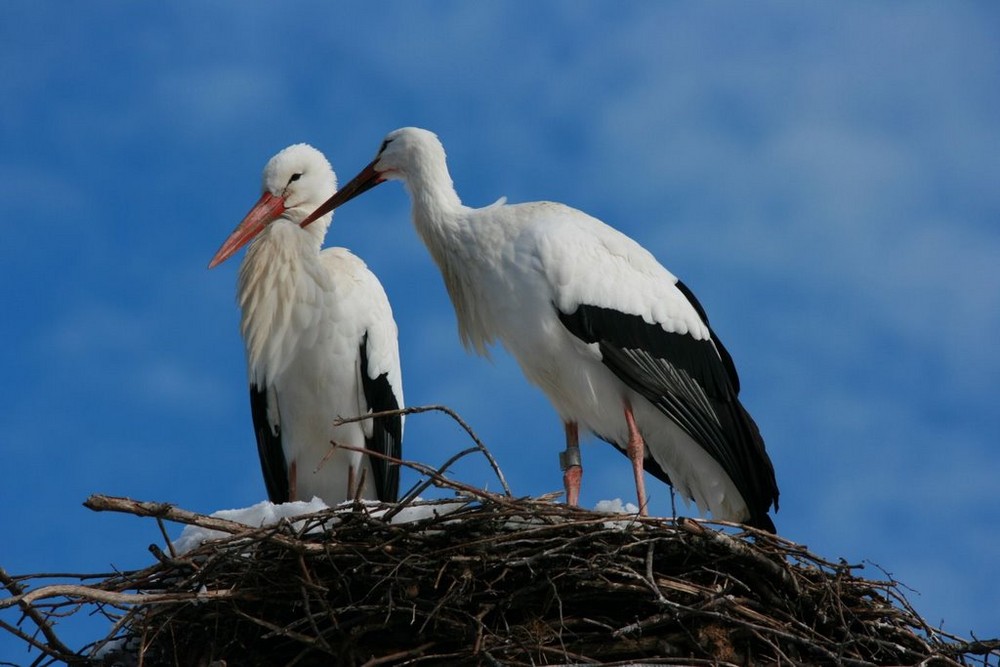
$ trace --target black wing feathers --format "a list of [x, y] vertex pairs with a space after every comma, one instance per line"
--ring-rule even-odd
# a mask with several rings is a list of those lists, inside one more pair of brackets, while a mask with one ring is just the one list
[[290, 493], [287, 462], [282, 447], [280, 425], [276, 427], [276, 432], [272, 432], [268, 417], [268, 395], [266, 389], [262, 389], [250, 384], [250, 403], [259, 456], [264, 479], [270, 501], [275, 504], [288, 502]]
[[[773, 531], [774, 527], [766, 512], [772, 503], [777, 507], [777, 490], [772, 467], [757, 427], [737, 398], [739, 380], [731, 357], [713, 333], [711, 340], [697, 340], [690, 335], [666, 332], [661, 325], [648, 323], [641, 316], [625, 314], [608, 308], [580, 305], [574, 313], [559, 312], [560, 319], [569, 331], [585, 342], [598, 344], [605, 365], [630, 387], [645, 397], [662, 412], [672, 419], [716, 460], [730, 477], [746, 502], [751, 514], [749, 524]], [[687, 288], [677, 284], [707, 326], [707, 319], [701, 306]], [[662, 470], [650, 469], [651, 473], [669, 482]]]
[[701, 319], [709, 329], [712, 340], [715, 344], [716, 348], [727, 373], [735, 393], [738, 395], [740, 391], [740, 382], [734, 362], [729, 352], [723, 345], [721, 341], [715, 334], [710, 325], [706, 312], [698, 300], [693, 293], [682, 281], [678, 280], [675, 285], [682, 294], [695, 309]]
[[[366, 332], [360, 346], [360, 372], [363, 391], [370, 411], [377, 412], [399, 409], [399, 404], [385, 372], [374, 379], [369, 376], [367, 347], [368, 335]], [[401, 456], [402, 419], [400, 415], [374, 419], [372, 426], [372, 437], [365, 440], [367, 449], [397, 458]], [[390, 463], [384, 459], [373, 456], [369, 458], [374, 475], [374, 479], [377, 496], [382, 502], [396, 502], [398, 498], [399, 478], [398, 465]]]

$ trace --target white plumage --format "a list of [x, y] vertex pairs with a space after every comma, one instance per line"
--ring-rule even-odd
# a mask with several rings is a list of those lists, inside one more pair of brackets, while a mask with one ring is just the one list
[[382, 459], [331, 446], [331, 442], [368, 449], [399, 458], [403, 425], [399, 416], [333, 426], [336, 419], [403, 407], [396, 325], [384, 289], [362, 260], [343, 248], [320, 249], [333, 214], [304, 224], [305, 215], [336, 191], [336, 177], [324, 156], [310, 145], [296, 144], [281, 151], [268, 162], [263, 173], [262, 197], [214, 256], [209, 268], [216, 266], [252, 240], [239, 272], [238, 295], [249, 377], [252, 413], [262, 468], [270, 499], [275, 503], [319, 497], [330, 505], [355, 497], [362, 482], [360, 497], [394, 502], [398, 493], [398, 468]]
[[577, 502], [581, 471], [576, 431], [581, 426], [618, 447], [632, 459], [640, 508], [645, 511], [643, 467], [718, 518], [741, 521], [774, 530], [767, 512], [778, 496], [773, 469], [756, 426], [738, 400], [739, 383], [732, 360], [710, 328], [706, 316], [691, 292], [636, 242], [593, 217], [561, 204], [546, 202], [506, 205], [504, 199], [479, 210], [461, 205], [447, 169], [444, 149], [434, 134], [414, 127], [390, 132], [375, 159], [360, 174], [309, 217], [321, 216], [384, 180], [403, 180], [410, 194], [414, 225], [441, 271], [455, 309], [462, 343], [481, 354], [497, 340], [515, 356], [527, 378], [545, 392], [566, 425], [567, 449], [563, 454], [568, 501]]

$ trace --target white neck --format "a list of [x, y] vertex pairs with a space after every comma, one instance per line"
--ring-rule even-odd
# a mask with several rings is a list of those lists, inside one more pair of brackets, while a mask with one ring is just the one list
[[446, 166], [443, 161], [422, 164], [420, 169], [413, 170], [405, 177], [405, 185], [411, 197], [413, 224], [440, 271], [454, 308], [461, 340], [465, 346], [484, 356], [488, 356], [488, 346], [492, 341], [493, 326], [486, 321], [491, 319], [492, 306], [477, 289], [478, 281], [470, 279], [470, 274], [480, 271], [484, 250], [481, 246], [481, 224], [489, 225], [489, 221], [476, 219], [475, 210], [463, 205], [455, 190]]
[[[302, 229], [310, 236], [315, 243], [317, 253], [322, 246], [329, 227], [332, 221], [333, 213], [331, 212], [317, 219]], [[284, 217], [289, 220], [298, 224], [307, 216], [310, 211], [319, 205], [311, 205], [306, 206], [301, 206], [286, 212]]]
[[446, 164], [442, 161], [425, 161], [418, 163], [418, 167], [410, 172], [404, 180], [412, 201], [415, 217], [419, 210], [421, 217], [432, 219], [445, 218], [462, 208], [462, 203], [455, 189]]

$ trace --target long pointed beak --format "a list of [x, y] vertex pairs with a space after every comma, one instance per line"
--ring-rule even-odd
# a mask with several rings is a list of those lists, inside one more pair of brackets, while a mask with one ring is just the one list
[[285, 210], [283, 197], [275, 196], [269, 192], [265, 192], [226, 240], [209, 263], [208, 268], [213, 268], [230, 257], [262, 231], [268, 224], [280, 216]]
[[374, 169], [379, 158], [376, 158], [348, 183], [337, 191], [334, 195], [301, 222], [299, 226], [304, 227], [348, 201], [385, 181], [384, 177]]

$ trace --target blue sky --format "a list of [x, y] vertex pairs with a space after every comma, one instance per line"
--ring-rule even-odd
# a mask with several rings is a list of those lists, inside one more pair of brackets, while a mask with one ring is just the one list
[[[0, 205], [3, 217], [0, 419], [0, 563], [11, 572], [93, 571], [144, 566], [159, 535], [154, 522], [90, 513], [79, 504], [93, 492], [170, 502], [198, 511], [247, 506], [265, 497], [250, 424], [234, 288], [240, 256], [209, 273], [206, 262], [259, 194], [260, 171], [269, 156], [288, 144], [306, 140], [325, 152], [344, 183], [372, 158], [385, 132], [407, 124], [428, 127], [443, 139], [459, 194], [469, 205], [549, 199], [574, 205], [619, 228], [643, 244], [698, 294], [741, 371], [744, 401], [761, 426], [782, 488], [779, 532], [827, 557], [876, 563], [912, 588], [916, 609], [957, 634], [999, 635], [1000, 472], [1000, 186], [1000, 10], [991, 2], [766, 3], [390, 2], [370, 6], [324, 3], [93, 3], [70, 12], [61, 3], [7, 3], [0, 37], [5, 93], [0, 98]], [[408, 404], [444, 403], [461, 413], [493, 450], [517, 494], [539, 494], [560, 488], [561, 425], [542, 394], [525, 382], [506, 352], [484, 361], [462, 351], [441, 279], [411, 227], [405, 191], [390, 183], [338, 210], [327, 242], [354, 249], [383, 280], [399, 325]], [[632, 495], [629, 466], [610, 446], [585, 445], [584, 503]], [[429, 414], [408, 420], [404, 453], [427, 464], [440, 463], [468, 441], [446, 418]], [[104, 628], [92, 620], [61, 625], [76, 646]], [[462, 478], [497, 488], [485, 466], [470, 460]], [[26, 659], [6, 637], [0, 637], [0, 660]], [[669, 513], [669, 493], [654, 486], [653, 512]]]

